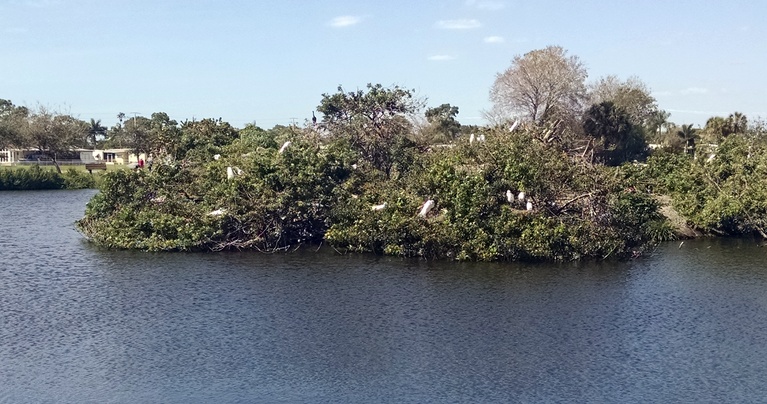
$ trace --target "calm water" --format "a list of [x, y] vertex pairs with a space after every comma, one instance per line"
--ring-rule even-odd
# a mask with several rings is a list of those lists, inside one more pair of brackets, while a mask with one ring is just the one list
[[156, 254], [101, 250], [85, 242], [72, 226], [93, 191], [56, 191], [48, 192], [0, 192], [0, 220], [4, 233], [0, 241], [0, 402], [21, 403], [356, 402], [545, 402], [767, 402], [767, 250], [752, 242], [703, 240], [663, 246], [651, 257], [628, 263], [540, 265], [531, 266], [440, 263], [309, 251], [290, 254]]

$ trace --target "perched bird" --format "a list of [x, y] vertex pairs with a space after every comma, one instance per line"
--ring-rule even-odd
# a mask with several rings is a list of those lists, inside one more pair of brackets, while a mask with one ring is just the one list
[[519, 124], [520, 122], [518, 118], [512, 125], [509, 129], [509, 132], [513, 132]]
[[214, 160], [219, 160], [221, 156], [220, 154], [216, 154], [213, 156]]
[[225, 214], [227, 210], [223, 209], [217, 209], [213, 211], [212, 211], [207, 215], [212, 216], [221, 216]]
[[475, 134], [473, 133], [471, 133], [469, 139], [469, 143], [472, 144], [474, 143], [475, 139]]
[[278, 153], [282, 154], [291, 144], [291, 141], [286, 141], [280, 148]]
[[227, 175], [227, 179], [231, 180], [232, 179], [236, 176], [235, 175], [234, 171], [232, 167], [227, 167], [226, 170]]
[[528, 211], [532, 211], [533, 209], [533, 204], [529, 199], [526, 204], [526, 210]]
[[479, 134], [478, 141], [483, 142], [485, 142], [486, 139], [484, 134], [481, 134], [480, 136]]
[[312, 121], [313, 125], [316, 125], [317, 121], [317, 119], [315, 115], [314, 111], [312, 111]]
[[378, 211], [382, 210], [386, 208], [387, 204], [385, 201], [383, 204], [375, 205], [373, 205], [371, 210], [374, 211]]
[[434, 206], [435, 204], [434, 200], [429, 199], [423, 204], [421, 209], [418, 215], [420, 217], [426, 217], [426, 216]]
[[525, 200], [526, 196], [525, 192], [523, 191], [518, 193], [518, 200], [521, 201]]
[[514, 196], [511, 190], [507, 190], [505, 195], [506, 195], [507, 202], [512, 203], [513, 203], [514, 199]]

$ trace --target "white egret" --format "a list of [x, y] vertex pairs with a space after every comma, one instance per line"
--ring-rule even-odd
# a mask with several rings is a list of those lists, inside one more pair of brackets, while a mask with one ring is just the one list
[[526, 195], [524, 191], [520, 191], [518, 195], [518, 200], [521, 201], [525, 200], [526, 196]]
[[480, 142], [485, 142], [486, 139], [484, 134], [480, 134], [482, 135], [479, 135], [478, 140]]
[[386, 208], [387, 204], [385, 201], [383, 204], [375, 205], [372, 206], [371, 210], [374, 211], [378, 211], [382, 210]]
[[210, 216], [221, 216], [225, 214], [226, 213], [226, 209], [221, 209], [221, 208], [210, 212], [210, 213], [207, 214]]
[[434, 200], [429, 199], [423, 204], [421, 209], [418, 215], [420, 217], [426, 217], [426, 216], [434, 206], [435, 204]]
[[475, 139], [475, 134], [473, 133], [471, 133], [469, 139], [469, 141], [470, 145], [474, 143], [476, 138]]
[[227, 178], [228, 179], [230, 180], [234, 178], [235, 175], [234, 172], [233, 168], [229, 166], [229, 167], [226, 168]]
[[519, 125], [520, 121], [518, 118], [512, 125], [509, 130], [509, 132], [513, 132], [516, 128]]
[[526, 204], [526, 210], [528, 211], [532, 211], [533, 209], [533, 205], [532, 201], [528, 200]]
[[509, 203], [512, 203], [514, 200], [514, 196], [511, 190], [507, 190], [506, 193], [506, 198]]
[[282, 154], [291, 144], [291, 141], [286, 141], [281, 147], [278, 152], [278, 153]]
[[221, 156], [220, 154], [216, 154], [213, 156], [214, 160], [218, 160], [222, 157]]

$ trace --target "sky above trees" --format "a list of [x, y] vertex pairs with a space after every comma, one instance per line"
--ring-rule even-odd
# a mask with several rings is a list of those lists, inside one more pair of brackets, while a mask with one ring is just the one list
[[350, 91], [374, 83], [412, 88], [432, 107], [447, 103], [461, 108], [457, 119], [463, 124], [484, 124], [483, 111], [490, 109], [489, 91], [497, 75], [507, 69], [515, 55], [557, 44], [581, 59], [589, 73], [588, 83], [611, 74], [623, 80], [635, 75], [650, 87], [659, 107], [668, 111], [674, 123], [704, 125], [708, 117], [740, 111], [752, 119], [767, 116], [767, 84], [761, 67], [767, 64], [767, 30], [762, 21], [767, 12], [767, 3], [750, 0], [602, 1], [544, 0], [540, 1], [476, 0], [358, 2], [347, 0], [312, 2], [293, 0], [278, 1], [142, 0], [123, 2], [105, 0], [0, 0], [0, 96], [19, 105], [46, 105], [84, 120], [95, 118], [110, 126], [117, 122], [117, 112], [147, 116], [162, 110], [175, 119], [222, 118], [239, 127], [255, 121], [261, 127], [307, 121], [325, 93], [333, 93], [339, 84]]

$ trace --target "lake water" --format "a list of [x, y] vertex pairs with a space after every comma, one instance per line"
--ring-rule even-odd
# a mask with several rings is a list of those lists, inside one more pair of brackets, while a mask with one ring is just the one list
[[38, 192], [0, 192], [0, 220], [4, 233], [0, 240], [0, 403], [145, 403], [246, 402], [309, 403], [430, 402], [500, 403], [519, 402], [767, 402], [767, 250], [752, 241], [698, 240], [661, 246], [653, 255], [633, 262], [541, 265], [449, 263], [306, 250], [290, 254], [230, 253], [204, 254], [161, 254], [102, 250], [86, 242], [72, 226], [95, 191], [46, 191]]

